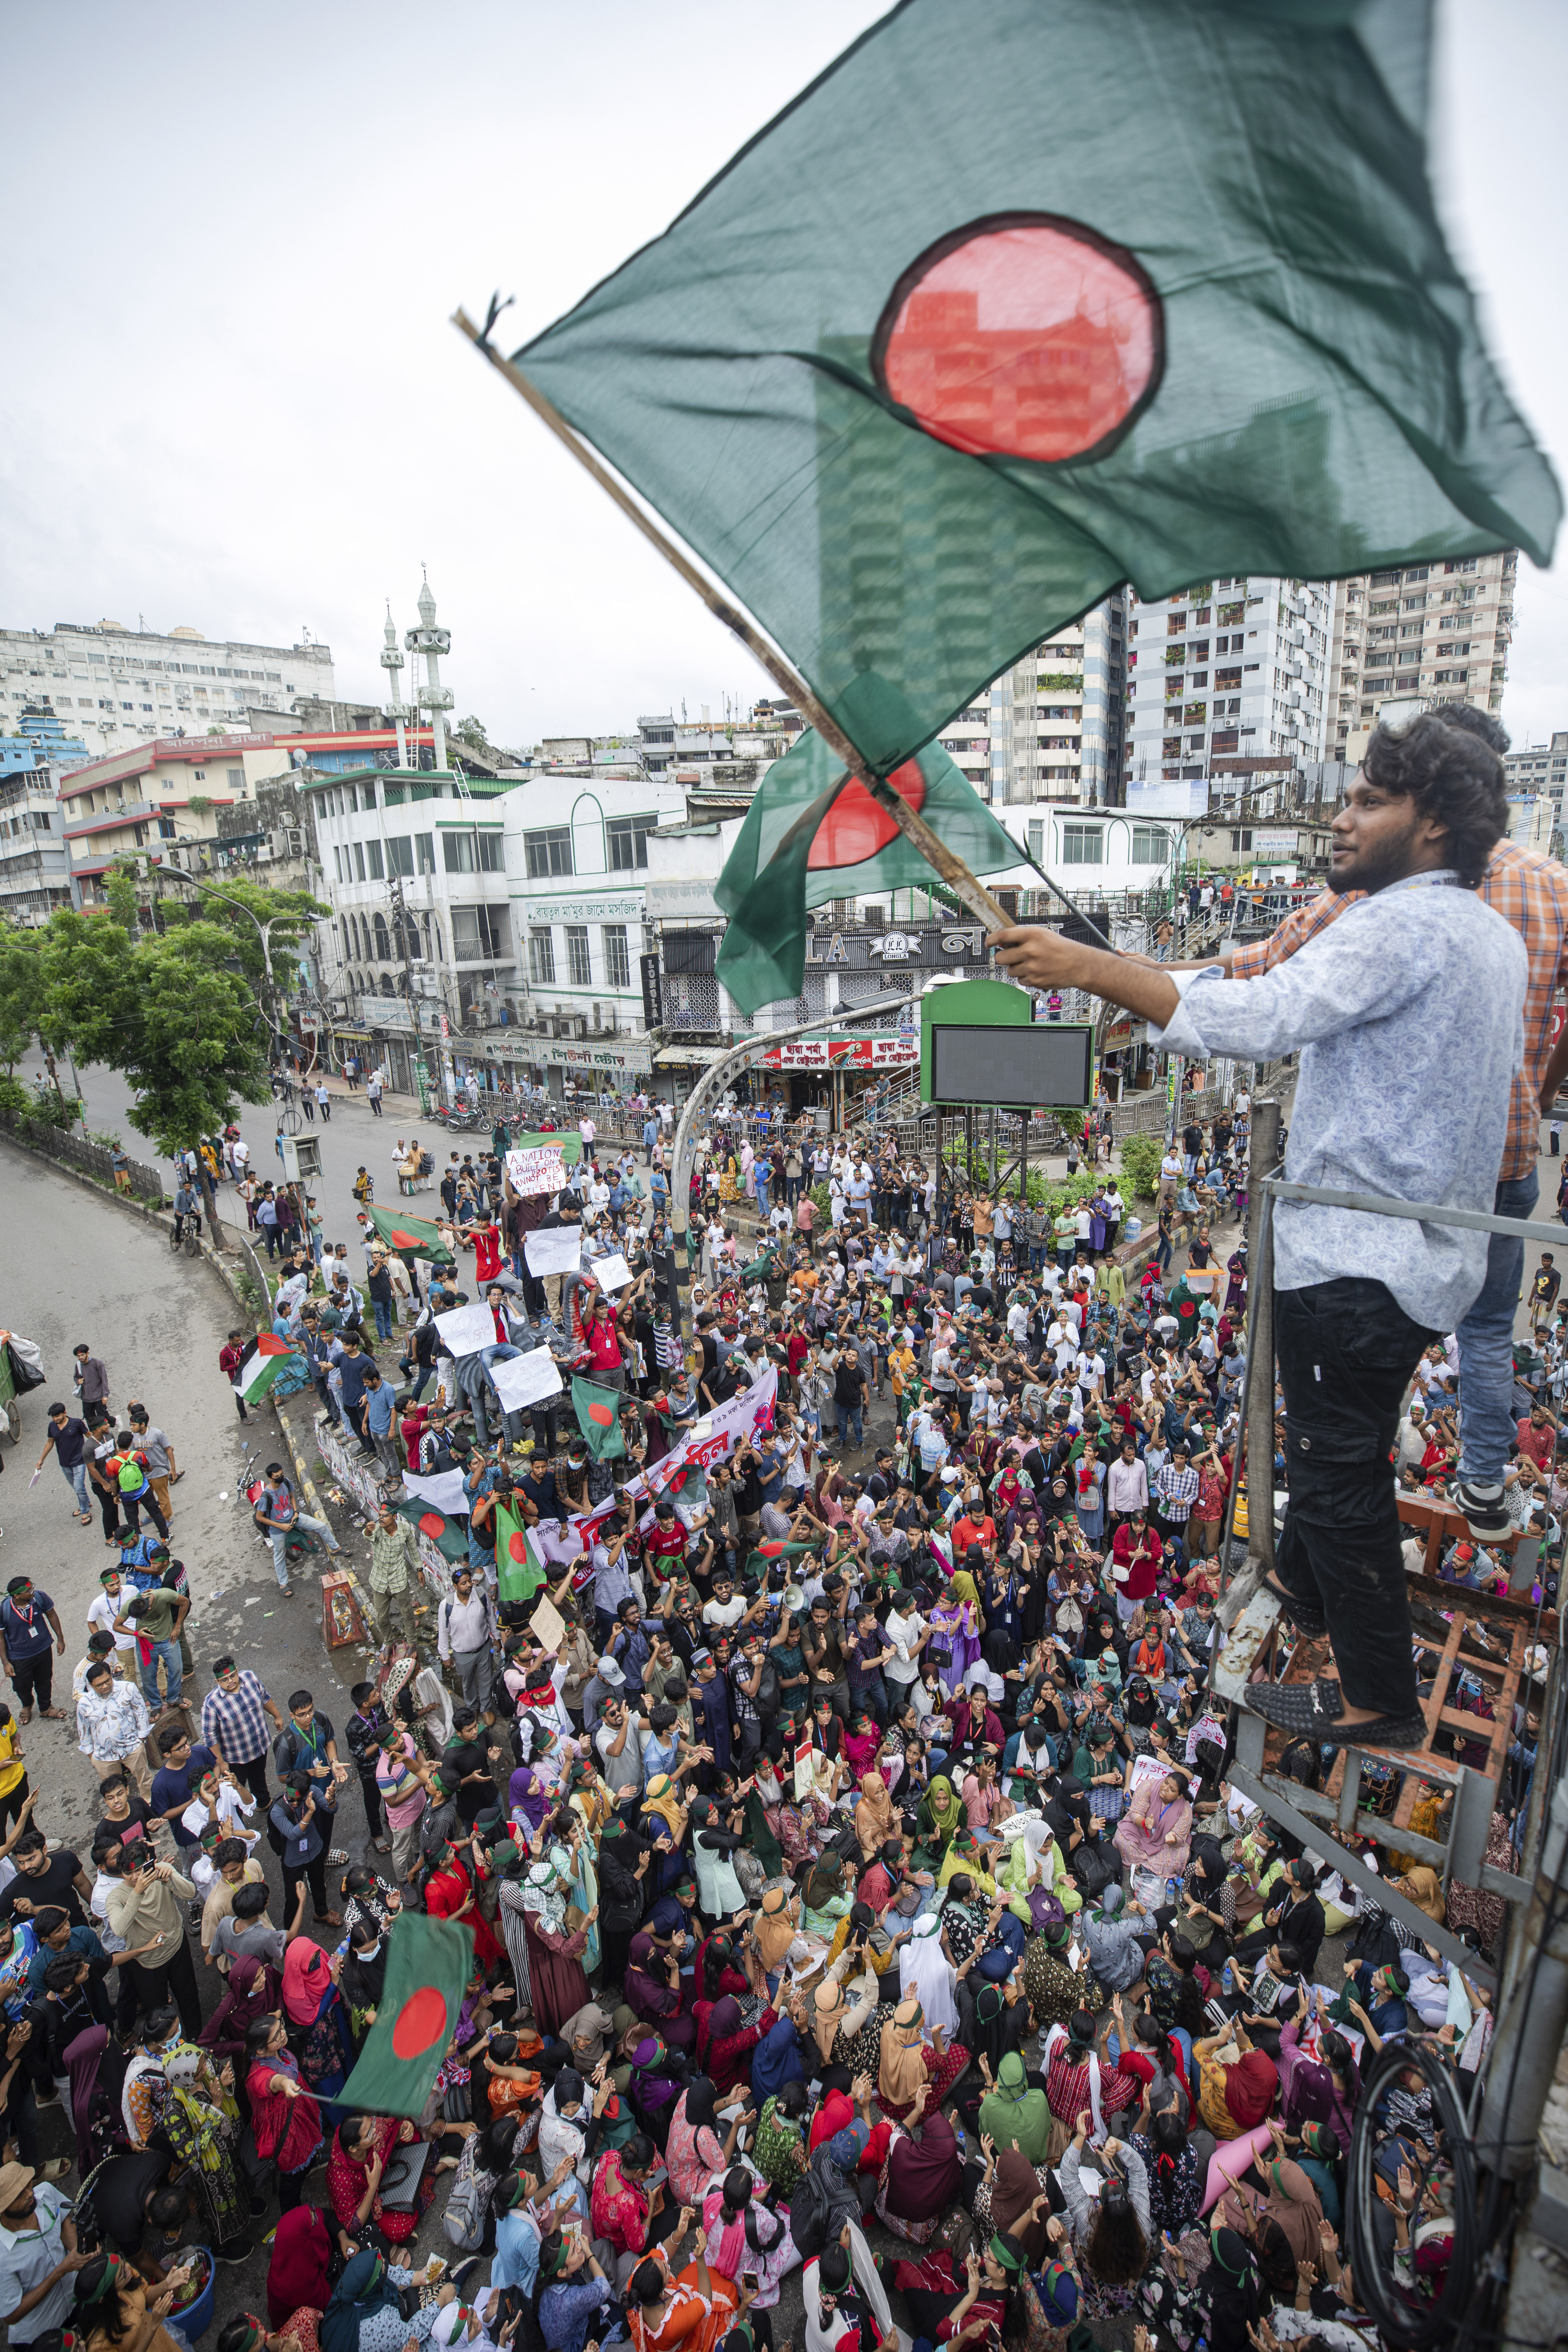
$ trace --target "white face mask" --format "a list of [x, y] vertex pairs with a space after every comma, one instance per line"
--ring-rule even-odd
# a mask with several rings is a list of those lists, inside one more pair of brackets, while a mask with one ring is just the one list
[[374, 1945], [358, 1949], [356, 1956], [362, 1963], [367, 1963], [374, 1960], [382, 1949], [379, 1938]]

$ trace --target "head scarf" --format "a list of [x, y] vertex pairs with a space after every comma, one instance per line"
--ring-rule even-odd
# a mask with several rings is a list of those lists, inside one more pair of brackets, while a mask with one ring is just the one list
[[923, 2117], [917, 2135], [899, 2129], [889, 2150], [885, 2201], [902, 2221], [918, 2223], [932, 2219], [959, 2197], [963, 2169], [954, 2126], [940, 2109], [933, 2109]]
[[331, 2298], [328, 2267], [331, 2242], [321, 2210], [302, 2203], [281, 2216], [274, 2236], [267, 2279], [268, 2314], [273, 2330], [280, 2329], [296, 2310], [303, 2308], [324, 2311]]
[[667, 1826], [673, 1843], [679, 1843], [685, 1830], [679, 1790], [668, 1774], [658, 1773], [648, 1782], [643, 1803], [643, 1812], [657, 1814]]
[[819, 2145], [811, 2157], [803, 2186], [809, 2194], [820, 2245], [837, 2242], [846, 2224], [859, 2228], [861, 2214], [855, 2181], [860, 2155], [869, 2138], [869, 2127], [858, 2120]]
[[314, 2024], [325, 1997], [335, 1992], [327, 1953], [321, 1948], [301, 1936], [288, 1942], [282, 1972], [283, 2005], [288, 2017], [298, 2025]]
[[760, 2104], [771, 2095], [775, 2095], [790, 2082], [804, 2082], [805, 2078], [798, 2032], [788, 2016], [780, 2018], [757, 2044], [752, 2063], [752, 2097]]
[[813, 2030], [822, 2061], [825, 2064], [832, 2063], [834, 2043], [846, 2004], [842, 1986], [830, 1976], [818, 1982], [815, 1991], [813, 2008]]
[[1255, 2325], [1262, 2308], [1256, 2262], [1245, 2240], [1234, 2229], [1211, 2226], [1210, 2232], [1211, 2263], [1197, 2283], [1198, 2294], [1209, 2315], [1209, 2340], [1214, 2352], [1249, 2352], [1248, 2325]]
[[882, 2102], [900, 2107], [910, 2106], [927, 2078], [921, 2042], [924, 2011], [918, 1999], [910, 1998], [902, 2001], [882, 2029], [878, 2088]]
[[1444, 1900], [1437, 1879], [1430, 1868], [1423, 1864], [1408, 1871], [1394, 1883], [1427, 1916], [1438, 1925], [1443, 1925], [1446, 1917]]
[[790, 1918], [788, 1890], [774, 1886], [765, 1893], [753, 1928], [753, 1940], [764, 1971], [770, 1974], [781, 1967], [794, 1939], [795, 1929]]
[[1320, 2228], [1324, 2216], [1317, 2190], [1308, 2175], [1294, 2161], [1276, 2158], [1267, 2168], [1270, 2186], [1266, 2209], [1283, 2231], [1298, 2266], [1305, 2263], [1317, 2263], [1321, 2259]]
[[1025, 2227], [1024, 2218], [1041, 2191], [1035, 2169], [1018, 2149], [1013, 2147], [998, 2153], [991, 2206], [993, 2227], [998, 2232], [1014, 2236], [1030, 2268], [1038, 2268], [1045, 2259], [1049, 2242], [1047, 2233], [1048, 2213], [1037, 2216]]
[[955, 1835], [965, 1819], [964, 1811], [946, 1774], [938, 1774], [930, 1780], [923, 1807], [939, 1841], [945, 1843]]
[[860, 1783], [862, 1794], [855, 1813], [856, 1832], [863, 1850], [878, 1847], [889, 1839], [900, 1833], [901, 1825], [892, 1805], [886, 1780], [880, 1771], [873, 1769], [863, 1775]]
[[679, 2006], [677, 1995], [647, 1968], [653, 1950], [651, 1937], [645, 1931], [631, 1937], [624, 1979], [624, 1998], [640, 2018], [650, 2019], [662, 2015]]
[[82, 2180], [86, 2180], [99, 2158], [93, 2145], [91, 2130], [91, 2101], [100, 2084], [117, 2118], [120, 2115], [126, 2062], [117, 2042], [112, 2042], [106, 2027], [93, 2026], [79, 2033], [64, 2053], [71, 2087], [70, 2100]]
[[686, 2123], [694, 2135], [703, 2127], [716, 2131], [715, 2112], [716, 2089], [712, 2080], [704, 2074], [692, 2076], [684, 2094], [684, 2112]]
[[372, 2250], [365, 2250], [349, 2261], [326, 2308], [318, 2333], [322, 2352], [358, 2352], [361, 2324], [391, 2308], [397, 2309], [397, 2290], [388, 2283], [384, 2261]]
[[1045, 2092], [1029, 2087], [1023, 2061], [1017, 2052], [1009, 2052], [1002, 2059], [995, 2087], [982, 2103], [977, 2125], [982, 2137], [989, 2135], [999, 2148], [1016, 2146], [1032, 2166], [1044, 2163], [1051, 2116]]
[[841, 1893], [844, 1867], [842, 1858], [830, 1849], [822, 1854], [812, 1866], [805, 1890], [805, 1906], [812, 1910], [819, 1910]]
[[559, 1888], [558, 1874], [551, 1862], [541, 1862], [533, 1864], [527, 1874], [522, 1896], [525, 1912], [532, 1915], [546, 1932], [559, 1936], [565, 1933], [565, 1897]]
[[1277, 2066], [1263, 2052], [1256, 2050], [1247, 2053], [1238, 2063], [1224, 2070], [1224, 2094], [1226, 2109], [1243, 2131], [1252, 2130], [1263, 2123], [1270, 2109], [1279, 2080]]
[[[567, 2020], [561, 2029], [561, 2036], [572, 2053], [572, 2062], [591, 2071], [608, 2053], [609, 2041], [613, 2033], [612, 2017], [595, 2002], [590, 2001]], [[592, 2037], [587, 2052], [578, 2052], [574, 2045], [577, 2039], [584, 2036]]]

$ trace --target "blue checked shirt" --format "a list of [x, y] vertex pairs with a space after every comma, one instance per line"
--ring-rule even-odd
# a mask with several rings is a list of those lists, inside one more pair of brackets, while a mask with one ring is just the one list
[[201, 1722], [202, 1741], [217, 1749], [232, 1766], [247, 1763], [266, 1754], [268, 1743], [263, 1704], [269, 1696], [257, 1675], [250, 1669], [239, 1669], [239, 1689], [232, 1693], [215, 1687], [203, 1701]]
[[1173, 1524], [1183, 1524], [1188, 1519], [1199, 1489], [1199, 1474], [1191, 1467], [1179, 1473], [1168, 1463], [1160, 1470], [1155, 1483], [1162, 1516]]

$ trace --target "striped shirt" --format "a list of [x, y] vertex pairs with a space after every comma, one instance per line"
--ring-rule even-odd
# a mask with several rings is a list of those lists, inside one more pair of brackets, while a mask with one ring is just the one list
[[251, 1762], [266, 1754], [268, 1743], [264, 1706], [268, 1695], [258, 1676], [250, 1669], [239, 1669], [237, 1690], [231, 1693], [217, 1686], [208, 1693], [202, 1706], [201, 1732], [203, 1742], [220, 1753], [231, 1767]]
[[[1053, 2117], [1071, 2126], [1083, 2109], [1091, 2109], [1089, 2068], [1088, 2060], [1074, 2063], [1068, 2054], [1068, 2045], [1065, 2043], [1046, 2070], [1046, 2089], [1048, 2105]], [[1141, 2103], [1143, 2086], [1138, 2076], [1100, 2062], [1100, 2114], [1106, 2119], [1135, 2102]]]
[[[1500, 1181], [1526, 1176], [1534, 1169], [1538, 1152], [1541, 1087], [1552, 1049], [1551, 1015], [1557, 988], [1568, 984], [1568, 868], [1535, 852], [1502, 840], [1494, 850], [1477, 894], [1521, 935], [1529, 955], [1529, 975], [1523, 1005], [1524, 1051], [1522, 1066], [1514, 1078]], [[1236, 949], [1231, 962], [1232, 977], [1238, 980], [1258, 978], [1294, 954], [1365, 894], [1325, 892], [1288, 917], [1267, 940]]]

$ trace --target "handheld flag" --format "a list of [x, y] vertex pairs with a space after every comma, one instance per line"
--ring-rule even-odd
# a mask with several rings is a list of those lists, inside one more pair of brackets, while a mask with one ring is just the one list
[[618, 1394], [574, 1375], [572, 1383], [572, 1401], [578, 1425], [592, 1457], [596, 1460], [620, 1458], [626, 1451], [620, 1425]]
[[497, 1496], [493, 1502], [498, 1588], [502, 1601], [527, 1601], [545, 1580], [544, 1572], [535, 1558], [524, 1522], [511, 1506]]
[[363, 1212], [376, 1234], [388, 1247], [406, 1261], [418, 1256], [446, 1265], [453, 1263], [450, 1252], [437, 1226], [432, 1222], [367, 1203]]
[[290, 1361], [293, 1351], [288, 1341], [271, 1332], [265, 1332], [249, 1343], [231, 1383], [238, 1398], [247, 1404], [258, 1402], [272, 1389]]
[[392, 1505], [396, 1516], [406, 1520], [436, 1545], [443, 1559], [450, 1562], [467, 1561], [468, 1551], [466, 1526], [425, 1499], [416, 1497]]
[[1228, 572], [1325, 577], [1518, 545], [1547, 563], [1562, 508], [1556, 484], [1488, 357], [1470, 294], [1444, 243], [1426, 174], [1431, 0], [1119, 0], [1118, 6], [1044, 12], [1030, 0], [901, 0], [732, 158], [674, 223], [514, 356], [528, 383], [672, 526], [786, 652], [834, 722], [880, 773], [906, 760], [985, 682], [1127, 579], [1148, 599]]
[[[773, 1001], [800, 995], [804, 977], [807, 910], [833, 899], [929, 884], [933, 877], [922, 856], [813, 730], [770, 768], [753, 800], [713, 896], [730, 918], [715, 967], [731, 993], [747, 1013]], [[1020, 863], [1022, 852], [993, 817], [946, 752], [932, 745], [898, 769], [889, 782], [976, 874], [996, 873]]]
[[375, 2021], [339, 2099], [343, 2107], [400, 2117], [418, 2117], [428, 2098], [448, 2042], [454, 2033], [473, 1967], [475, 1944], [471, 1928], [403, 1911], [395, 1918], [388, 1940], [383, 1996]]

